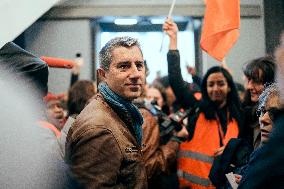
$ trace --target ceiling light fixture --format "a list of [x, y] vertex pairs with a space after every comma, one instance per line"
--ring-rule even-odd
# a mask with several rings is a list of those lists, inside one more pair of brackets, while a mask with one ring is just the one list
[[150, 20], [151, 24], [163, 24], [165, 21], [165, 19], [154, 18]]
[[133, 25], [137, 24], [137, 19], [131, 19], [133, 18], [129, 19], [115, 19], [114, 22], [116, 25]]

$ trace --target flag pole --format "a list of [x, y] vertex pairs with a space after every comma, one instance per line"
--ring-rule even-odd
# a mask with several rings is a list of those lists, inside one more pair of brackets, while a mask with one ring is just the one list
[[[172, 15], [173, 10], [176, 2], [176, 0], [173, 0], [169, 11], [167, 19], [168, 17], [169, 19]], [[162, 40], [160, 50], [161, 53], [163, 46], [164, 42], [165, 32], [163, 32]]]
[[223, 67], [225, 69], [232, 75], [232, 71], [231, 70], [228, 66], [226, 62], [226, 58], [225, 56], [221, 62], [221, 67]]
[[221, 66], [223, 67], [227, 67], [226, 61], [226, 57], [225, 56], [221, 62]]
[[177, 0], [173, 0], [168, 14], [168, 18], [171, 17], [173, 11], [176, 1]]

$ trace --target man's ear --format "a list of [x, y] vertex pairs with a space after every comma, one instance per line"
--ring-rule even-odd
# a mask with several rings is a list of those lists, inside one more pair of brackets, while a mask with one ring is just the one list
[[99, 82], [98, 83], [101, 81], [104, 81], [106, 78], [106, 71], [104, 69], [100, 68], [97, 69], [97, 74], [98, 78], [97, 78]]

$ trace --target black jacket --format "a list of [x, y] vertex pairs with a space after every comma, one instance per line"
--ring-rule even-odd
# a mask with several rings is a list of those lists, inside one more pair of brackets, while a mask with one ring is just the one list
[[9, 42], [3, 46], [0, 50], [0, 61], [1, 69], [5, 69], [5, 71], [11, 73], [12, 76], [15, 77], [15, 80], [21, 79], [25, 79], [25, 81], [28, 85], [32, 85], [36, 87], [43, 95], [47, 94], [48, 70], [48, 65], [43, 61], [42, 60], [31, 53], [23, 49], [12, 42]]
[[280, 188], [284, 188], [284, 168], [283, 164], [284, 160], [284, 126], [283, 128], [284, 120], [284, 110], [276, 119], [272, 133], [268, 143], [257, 151], [257, 153], [255, 153], [253, 158], [251, 158], [248, 165], [246, 174], [242, 176], [241, 182], [238, 189], [254, 189], [275, 188], [279, 189]]

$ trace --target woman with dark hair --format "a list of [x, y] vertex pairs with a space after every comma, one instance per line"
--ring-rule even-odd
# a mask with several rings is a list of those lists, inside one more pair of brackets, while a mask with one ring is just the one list
[[264, 85], [274, 82], [274, 79], [276, 70], [276, 66], [274, 61], [272, 57], [266, 56], [268, 57], [261, 57], [253, 60], [249, 62], [243, 66], [243, 71], [246, 77], [247, 82], [246, 86], [247, 90], [243, 105], [245, 117], [244, 121], [245, 129], [243, 135], [246, 135], [250, 143], [255, 149], [259, 146], [260, 142], [260, 129], [257, 115], [256, 114], [257, 105], [259, 96], [264, 90]]
[[[228, 110], [230, 113], [230, 119], [235, 118], [239, 124], [241, 121], [241, 105], [237, 90], [236, 89], [233, 79], [229, 72], [225, 69], [219, 66], [215, 66], [215, 67], [210, 68], [206, 73], [202, 81], [201, 86], [202, 97], [203, 97], [200, 107], [205, 113], [206, 118], [209, 119], [214, 119], [216, 115], [216, 110], [219, 117], [220, 115], [220, 121], [222, 121], [222, 113], [219, 111], [222, 111], [221, 107], [227, 106]], [[214, 92], [212, 88], [213, 82], [211, 85], [211, 77], [213, 77], [217, 74], [224, 77], [228, 86], [228, 91], [227, 93], [219, 94], [214, 94]], [[225, 85], [225, 83], [220, 83], [221, 85]]]
[[238, 137], [241, 124], [241, 106], [237, 91], [233, 81], [232, 77], [227, 70], [219, 66], [216, 66], [209, 69], [205, 75], [201, 84], [202, 99], [201, 101], [197, 101], [185, 86], [181, 73], [179, 52], [177, 49], [177, 35], [178, 29], [176, 24], [170, 19], [168, 19], [163, 26], [164, 31], [170, 36], [170, 45], [168, 55], [168, 62], [169, 80], [177, 99], [184, 108], [194, 108], [194, 113], [189, 115], [188, 122], [188, 128], [190, 137], [180, 145], [178, 156], [178, 173], [180, 185], [181, 188], [214, 188], [208, 177], [214, 158], [214, 156], [221, 154], [225, 146], [231, 138], [235, 138]]
[[71, 87], [68, 92], [67, 108], [68, 112], [67, 120], [62, 130], [61, 131], [61, 135], [59, 139], [60, 148], [61, 148], [62, 157], [66, 156], [65, 155], [65, 148], [66, 138], [69, 130], [75, 119], [85, 107], [93, 96], [96, 94], [96, 87], [92, 81], [86, 80], [77, 80]]
[[146, 96], [148, 99], [155, 96], [155, 91], [159, 90], [158, 91], [158, 93], [156, 92], [156, 94], [159, 94], [161, 95], [156, 95], [157, 96], [160, 98], [152, 99], [157, 101], [157, 106], [158, 104], [162, 111], [162, 112], [168, 115], [170, 115], [170, 108], [167, 102], [168, 102], [168, 98], [166, 90], [164, 86], [158, 81], [152, 83], [146, 90]]
[[264, 84], [269, 83], [273, 83], [275, 75], [275, 67], [276, 69], [275, 63], [272, 57], [268, 56], [264, 57], [261, 57], [253, 60], [247, 63], [243, 66], [243, 72], [246, 77], [247, 81], [247, 88], [249, 92], [246, 97], [244, 103], [249, 104], [253, 104], [258, 101], [258, 98], [264, 89]]
[[246, 90], [243, 84], [236, 82], [235, 81], [235, 85], [240, 99], [241, 103], [244, 102], [244, 98], [246, 93], [245, 92]]
[[75, 82], [69, 90], [68, 93], [68, 99], [67, 104], [68, 112], [68, 116], [77, 115], [81, 112], [86, 105], [89, 99], [96, 93], [96, 89], [95, 86], [92, 81], [84, 80], [80, 80], [76, 82]]

